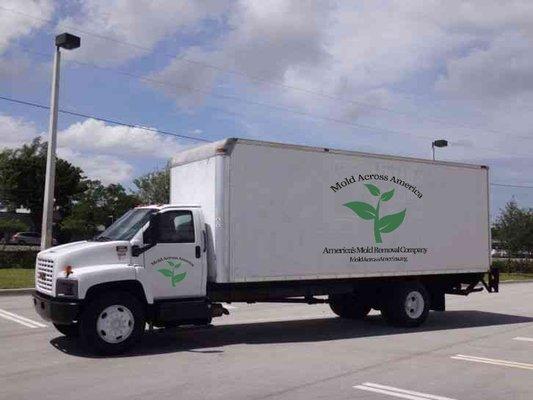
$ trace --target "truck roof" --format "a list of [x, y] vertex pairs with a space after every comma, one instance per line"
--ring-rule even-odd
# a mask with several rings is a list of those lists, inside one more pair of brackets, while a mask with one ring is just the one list
[[193, 204], [162, 204], [158, 205], [143, 205], [135, 207], [137, 209], [147, 209], [145, 208], [152, 209], [161, 210], [169, 208], [200, 208], [201, 206], [197, 204], [191, 205]]
[[230, 155], [235, 146], [239, 143], [249, 145], [281, 148], [312, 152], [319, 152], [343, 155], [361, 156], [368, 157], [404, 161], [444, 165], [480, 169], [489, 169], [484, 165], [445, 161], [440, 161], [428, 159], [381, 154], [338, 149], [281, 143], [238, 138], [227, 138], [207, 144], [200, 145], [183, 151], [173, 157], [171, 165], [172, 167], [189, 163], [213, 157], [217, 155]]

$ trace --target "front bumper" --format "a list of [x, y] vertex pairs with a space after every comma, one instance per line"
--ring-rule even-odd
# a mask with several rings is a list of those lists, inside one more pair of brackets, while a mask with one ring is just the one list
[[80, 303], [72, 300], [66, 300], [54, 298], [35, 291], [32, 294], [35, 311], [44, 319], [59, 324], [71, 324], [75, 321], [77, 321], [80, 310]]

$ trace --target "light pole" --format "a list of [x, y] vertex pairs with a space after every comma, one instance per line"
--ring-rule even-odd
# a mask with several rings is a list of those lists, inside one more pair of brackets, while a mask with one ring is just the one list
[[448, 141], [446, 140], [440, 139], [442, 140], [436, 140], [432, 142], [432, 147], [433, 161], [435, 161], [435, 147], [443, 148], [448, 146]]
[[80, 38], [67, 32], [56, 36], [55, 41], [56, 46], [53, 64], [50, 109], [49, 132], [49, 137], [47, 151], [46, 173], [41, 236], [41, 251], [52, 246], [52, 231], [53, 219], [56, 155], [57, 128], [58, 110], [59, 82], [60, 78], [60, 47], [69, 50], [80, 47]]

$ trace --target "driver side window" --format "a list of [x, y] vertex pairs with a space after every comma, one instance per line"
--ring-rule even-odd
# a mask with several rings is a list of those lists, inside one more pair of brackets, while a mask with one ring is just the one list
[[195, 237], [192, 211], [179, 210], [174, 211], [169, 211], [160, 215], [157, 235], [159, 243], [195, 243]]

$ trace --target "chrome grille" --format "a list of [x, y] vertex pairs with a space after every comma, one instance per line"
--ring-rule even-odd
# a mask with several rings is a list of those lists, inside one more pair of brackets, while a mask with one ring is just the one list
[[36, 283], [36, 288], [49, 293], [53, 292], [52, 291], [53, 273], [54, 265], [54, 261], [49, 259], [42, 258], [38, 257], [37, 260]]

